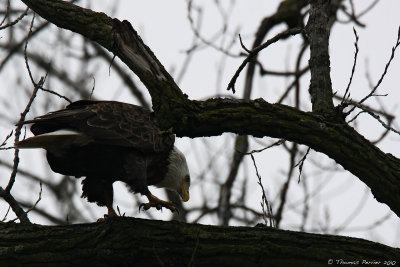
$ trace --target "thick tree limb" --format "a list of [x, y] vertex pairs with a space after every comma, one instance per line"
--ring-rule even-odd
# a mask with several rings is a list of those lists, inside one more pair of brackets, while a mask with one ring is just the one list
[[327, 115], [333, 112], [333, 106], [334, 108], [332, 97], [333, 97], [331, 80], [330, 75], [329, 39], [330, 33], [330, 24], [329, 26], [331, 1], [321, 0], [315, 0], [311, 2], [310, 16], [306, 28], [307, 35], [309, 39], [310, 47], [310, 58], [309, 62], [311, 77], [309, 92], [310, 92], [313, 111]]
[[42, 17], [52, 23], [61, 28], [67, 29], [80, 34], [98, 43], [110, 51], [113, 44], [113, 39], [111, 33], [113, 25], [112, 19], [103, 13], [95, 12], [89, 9], [82, 8], [71, 3], [58, 0], [57, 1], [49, 0], [22, 0], [26, 5]]
[[[51, 0], [22, 0], [33, 10], [56, 25], [81, 33], [102, 45], [120, 57], [138, 76], [150, 92], [156, 117], [163, 128], [170, 129], [179, 136], [197, 137], [219, 135], [225, 132], [231, 132], [244, 135], [251, 135], [259, 137], [268, 136], [284, 139], [306, 145], [329, 156], [369, 186], [377, 200], [386, 204], [400, 217], [400, 160], [390, 154], [386, 154], [372, 144], [343, 121], [340, 115], [324, 117], [311, 113], [303, 112], [284, 105], [268, 103], [261, 99], [253, 100], [210, 99], [206, 101], [191, 101], [182, 92], [149, 48], [145, 45], [132, 27], [128, 21], [121, 22], [116, 19], [112, 20], [102, 13], [97, 13], [77, 7], [58, 7], [72, 4], [66, 2]], [[328, 90], [330, 81], [325, 79], [323, 84], [315, 86], [323, 86], [322, 90]], [[68, 10], [68, 15], [55, 15], [59, 10], [63, 11]], [[94, 29], [99, 29], [98, 34], [87, 33]], [[94, 22], [99, 25], [93, 26]]]
[[17, 266], [27, 264], [31, 266], [51, 266], [62, 263], [69, 266], [77, 265], [104, 266], [188, 266], [191, 261], [193, 266], [309, 266], [326, 266], [331, 258], [335, 266], [340, 264], [334, 262], [341, 260], [350, 261], [371, 261], [400, 261], [400, 250], [376, 243], [360, 239], [329, 235], [321, 235], [272, 229], [267, 227], [223, 227], [181, 223], [173, 221], [167, 222], [128, 218], [121, 218], [104, 223], [81, 224], [62, 226], [23, 225], [11, 223], [0, 224], [0, 266]]

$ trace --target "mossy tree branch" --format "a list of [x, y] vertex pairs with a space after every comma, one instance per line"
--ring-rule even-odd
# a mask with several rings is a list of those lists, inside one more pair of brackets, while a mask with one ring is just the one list
[[[262, 100], [252, 100], [211, 99], [204, 101], [190, 100], [180, 89], [152, 52], [143, 42], [129, 22], [113, 20], [102, 13], [98, 13], [75, 6], [67, 2], [51, 0], [21, 0], [44, 18], [59, 26], [79, 33], [102, 45], [122, 59], [144, 83], [152, 97], [153, 108], [160, 123], [166, 129], [172, 128], [176, 135], [194, 137], [219, 135], [225, 132], [231, 132], [244, 135], [251, 135], [259, 137], [267, 136], [282, 138], [308, 146], [329, 156], [369, 186], [377, 200], [387, 204], [400, 218], [400, 160], [389, 154], [384, 153], [343, 121], [341, 114], [323, 116], [298, 110], [284, 105], [268, 103]], [[324, 84], [314, 84], [315, 88], [322, 86], [321, 90], [326, 91], [325, 98], [329, 95], [330, 79], [326, 78]], [[329, 77], [329, 65], [325, 76]], [[320, 55], [324, 58], [328, 55]], [[322, 59], [310, 59], [313, 61]]]
[[13, 223], [0, 224], [0, 266], [17, 266], [27, 264], [31, 266], [51, 266], [62, 263], [69, 266], [75, 265], [106, 266], [211, 266], [290, 266], [327, 266], [330, 258], [336, 266], [338, 260], [353, 261], [382, 261], [395, 261], [400, 262], [400, 250], [362, 239], [279, 230], [266, 227], [233, 227], [211, 226], [173, 222], [162, 222], [124, 217], [104, 223], [82, 224], [63, 226], [22, 225]]

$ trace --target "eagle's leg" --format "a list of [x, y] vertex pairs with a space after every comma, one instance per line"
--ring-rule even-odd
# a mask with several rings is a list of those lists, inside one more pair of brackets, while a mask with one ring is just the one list
[[111, 202], [106, 196], [105, 201], [106, 202], [105, 204], [107, 208], [108, 211], [107, 214], [104, 214], [104, 218], [100, 218], [96, 221], [98, 222], [102, 222], [109, 219], [113, 218], [118, 217], [118, 216], [114, 209], [113, 208], [112, 204], [113, 202], [111, 198]]
[[106, 204], [108, 211], [107, 215], [103, 215], [106, 217], [110, 218], [118, 216], [117, 214], [113, 208], [112, 203], [108, 204]]
[[96, 202], [100, 206], [106, 206], [108, 211], [103, 218], [98, 219], [98, 221], [103, 221], [110, 218], [116, 217], [118, 216], [113, 207], [113, 192], [112, 181], [101, 177], [97, 177], [87, 176], [82, 182], [82, 197], [86, 197], [89, 202]]
[[104, 190], [103, 194], [103, 198], [105, 206], [106, 206], [108, 211], [107, 214], [104, 214], [104, 218], [106, 219], [110, 219], [118, 216], [114, 209], [113, 208], [113, 195], [112, 184], [111, 187], [111, 191], [109, 186], [107, 189], [109, 190]]
[[144, 203], [140, 204], [139, 209], [143, 208], [143, 210], [147, 210], [151, 208], [151, 207], [155, 207], [158, 210], [162, 209], [163, 207], [168, 209], [172, 211], [171, 212], [177, 211], [176, 207], [174, 206], [172, 202], [168, 201], [164, 201], [151, 194], [150, 192], [149, 192], [145, 194], [149, 201], [148, 203]]

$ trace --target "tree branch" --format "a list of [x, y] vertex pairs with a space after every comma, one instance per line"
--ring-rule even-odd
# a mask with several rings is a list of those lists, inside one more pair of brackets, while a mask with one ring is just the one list
[[58, 1], [48, 0], [20, 0], [35, 12], [45, 19], [61, 28], [67, 29], [80, 34], [98, 43], [110, 51], [112, 50], [113, 40], [111, 32], [113, 25], [112, 19], [105, 14], [80, 7], [69, 2], [57, 0]]
[[306, 28], [306, 30], [310, 45], [310, 58], [309, 62], [311, 77], [309, 90], [311, 97], [313, 111], [327, 115], [332, 113], [334, 108], [332, 97], [333, 97], [330, 73], [329, 41], [330, 29], [330, 24], [329, 26], [331, 1], [321, 0], [315, 0], [311, 2], [310, 16]]
[[80, 224], [61, 226], [22, 225], [11, 223], [0, 223], [0, 265], [5, 266], [14, 266], [24, 264], [45, 266], [58, 264], [62, 262], [72, 265], [85, 265], [89, 262], [95, 266], [114, 265], [157, 266], [161, 263], [165, 266], [186, 266], [191, 262], [198, 266], [208, 265], [237, 266], [326, 266], [329, 259], [336, 260], [345, 259], [349, 261], [400, 261], [400, 249], [390, 247], [361, 239], [329, 235], [324, 235], [278, 230], [267, 227], [223, 227], [181, 223], [172, 221], [167, 222], [128, 218], [122, 218], [104, 223]]

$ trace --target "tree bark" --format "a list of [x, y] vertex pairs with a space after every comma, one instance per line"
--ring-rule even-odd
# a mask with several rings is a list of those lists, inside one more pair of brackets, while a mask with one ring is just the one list
[[329, 38], [331, 25], [329, 23], [331, 15], [330, 13], [331, 5], [331, 1], [321, 0], [315, 0], [311, 2], [310, 16], [306, 28], [307, 35], [310, 43], [310, 56], [309, 63], [311, 75], [311, 78], [309, 90], [312, 104], [312, 108], [314, 112], [326, 115], [334, 112], [332, 86], [330, 74]]
[[341, 265], [339, 261], [354, 262], [358, 261], [360, 266], [362, 261], [375, 262], [393, 261], [400, 262], [400, 249], [390, 247], [361, 239], [328, 235], [324, 235], [278, 230], [267, 227], [234, 227], [187, 224], [174, 221], [168, 222], [119, 217], [121, 218], [100, 223], [57, 226], [25, 225], [13, 223], [0, 223], [0, 266], [16, 266], [28, 264], [32, 266], [69, 265], [88, 266], [119, 266], [123, 265], [134, 266], [287, 266], [327, 266], [330, 259], [334, 265]]

